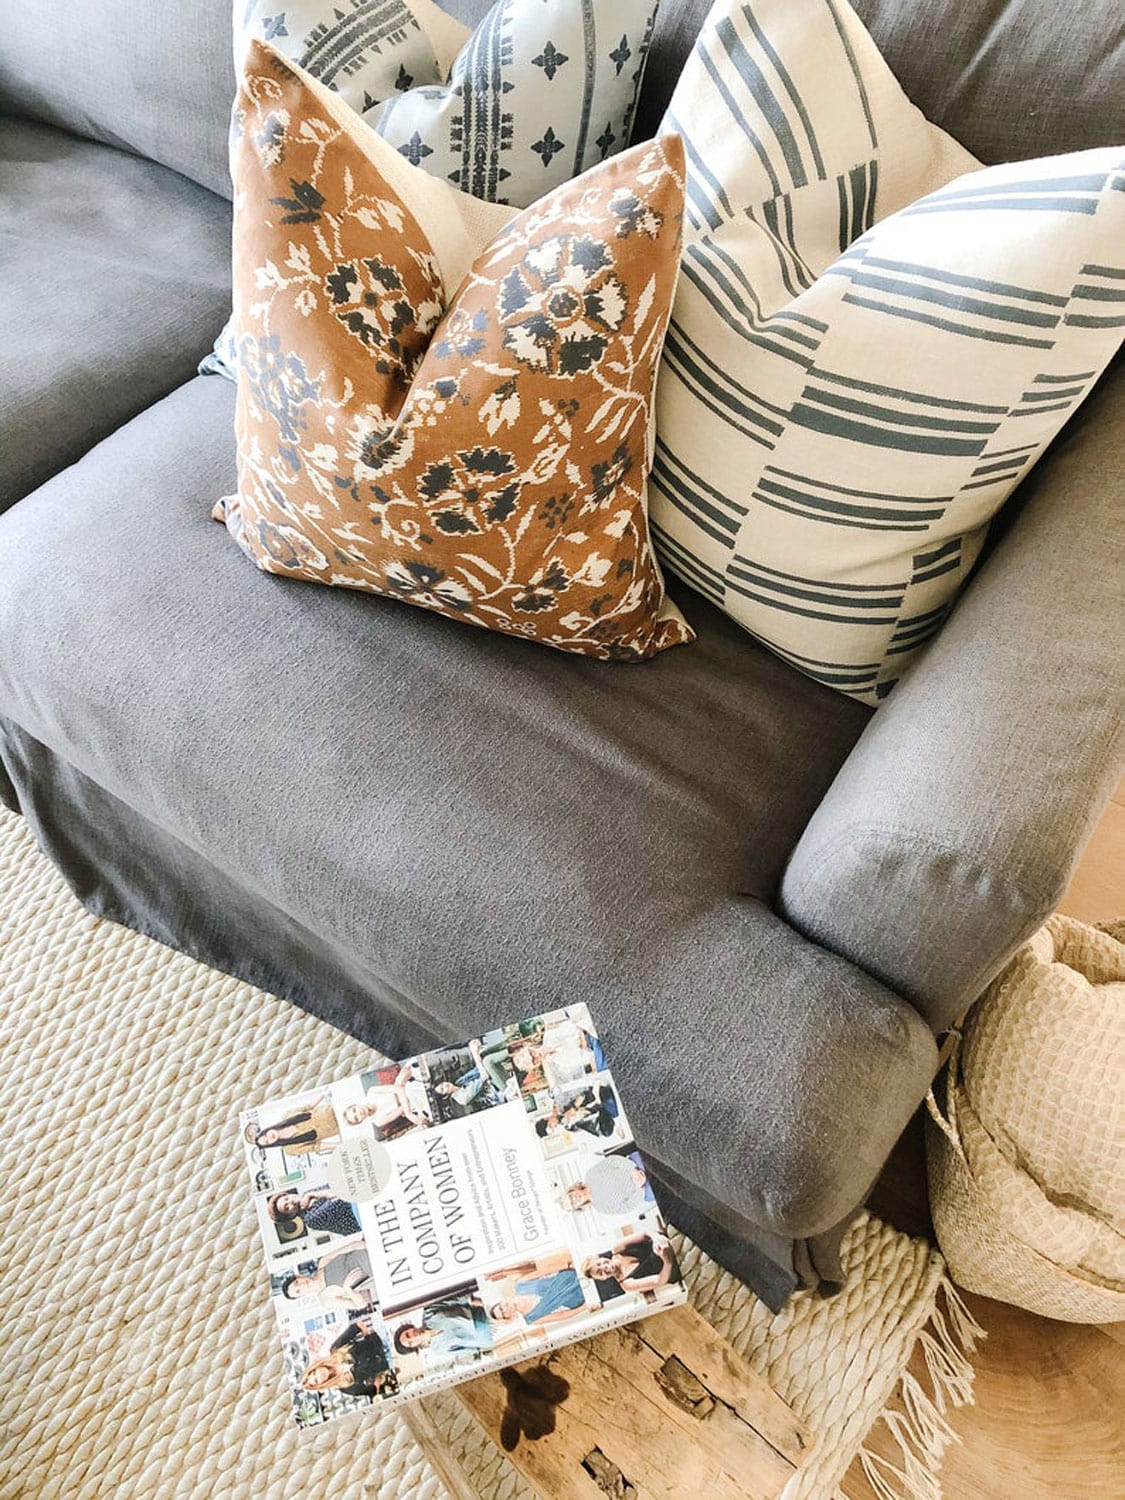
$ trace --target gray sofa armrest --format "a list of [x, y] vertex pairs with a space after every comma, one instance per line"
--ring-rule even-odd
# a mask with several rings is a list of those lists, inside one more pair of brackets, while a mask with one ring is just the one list
[[1019, 513], [926, 654], [875, 714], [800, 838], [783, 878], [779, 901], [785, 916], [803, 935], [847, 957], [912, 1002], [936, 1030], [949, 1025], [1055, 906], [1122, 768], [1125, 648], [1125, 362], [1119, 361], [1021, 492]]

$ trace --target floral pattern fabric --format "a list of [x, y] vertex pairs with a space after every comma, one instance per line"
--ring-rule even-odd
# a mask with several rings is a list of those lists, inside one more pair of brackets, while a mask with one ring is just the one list
[[235, 112], [235, 331], [241, 375], [237, 403], [239, 491], [215, 508], [241, 547], [264, 571], [388, 595], [464, 621], [593, 657], [637, 661], [692, 636], [666, 595], [649, 536], [645, 503], [654, 386], [678, 268], [683, 197], [683, 152], [675, 136], [637, 147], [593, 169], [521, 213], [481, 252], [451, 302], [434, 252], [407, 204], [378, 168], [387, 144], [346, 131], [297, 69], [264, 43], [252, 45]]

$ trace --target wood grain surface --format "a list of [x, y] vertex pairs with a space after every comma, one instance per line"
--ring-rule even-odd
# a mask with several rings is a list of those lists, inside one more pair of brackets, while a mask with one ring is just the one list
[[[544, 1500], [768, 1500], [776, 1500], [806, 1450], [807, 1437], [799, 1421], [776, 1393], [692, 1307], [684, 1306], [552, 1352], [549, 1369], [570, 1384], [569, 1398], [555, 1409], [555, 1431], [531, 1441], [522, 1436], [509, 1459]], [[460, 1386], [454, 1392], [498, 1445], [510, 1384], [501, 1371]], [[537, 1360], [516, 1367], [516, 1373], [534, 1370]]]

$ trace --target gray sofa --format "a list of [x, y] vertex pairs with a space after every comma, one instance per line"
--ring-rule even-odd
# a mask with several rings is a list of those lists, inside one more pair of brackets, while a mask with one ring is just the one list
[[[876, 715], [797, 674], [687, 589], [673, 589], [699, 639], [640, 668], [601, 664], [478, 633], [399, 604], [256, 574], [208, 515], [234, 481], [233, 389], [193, 373], [229, 307], [229, 185], [224, 166], [231, 74], [229, 0], [154, 8], [143, 0], [59, 0], [12, 11], [0, 35], [0, 797], [23, 813], [86, 907], [284, 996], [394, 1054], [579, 998], [592, 1004], [671, 1215], [776, 1306], [801, 1276], [832, 1278], [833, 1233], [860, 1205], [932, 1078], [938, 1036], [1052, 908], [1118, 774], [1121, 752], [1121, 466], [1125, 381], [1113, 371], [1004, 515], [1002, 535], [931, 651]], [[1052, 0], [863, 0], [859, 7], [912, 96], [986, 160], [1125, 139], [1115, 0], [1057, 7]], [[651, 130], [707, 5], [704, 0], [665, 0], [638, 128]]]

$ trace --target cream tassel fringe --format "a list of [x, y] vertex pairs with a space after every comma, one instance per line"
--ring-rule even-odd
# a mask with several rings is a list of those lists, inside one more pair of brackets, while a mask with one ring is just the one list
[[[942, 1500], [940, 1465], [947, 1446], [958, 1440], [948, 1420], [948, 1412], [973, 1402], [973, 1369], [970, 1358], [986, 1334], [974, 1318], [947, 1274], [942, 1277], [934, 1310], [918, 1341], [926, 1367], [926, 1384], [909, 1370], [904, 1370], [892, 1399], [877, 1420], [893, 1436], [898, 1452], [894, 1461], [872, 1450], [865, 1441], [856, 1454], [876, 1500]], [[844, 1490], [838, 1488], [831, 1500], [849, 1500]]]

